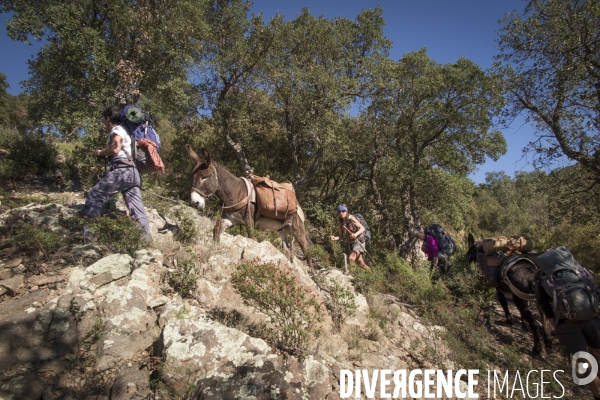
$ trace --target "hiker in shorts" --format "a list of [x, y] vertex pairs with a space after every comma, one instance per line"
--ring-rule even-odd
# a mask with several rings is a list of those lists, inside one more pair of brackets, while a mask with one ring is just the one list
[[366, 251], [366, 241], [363, 234], [366, 230], [364, 226], [352, 215], [349, 214], [347, 205], [342, 204], [337, 207], [337, 211], [339, 219], [338, 229], [340, 234], [336, 236], [331, 235], [329, 240], [336, 241], [345, 236], [349, 252], [349, 262], [358, 264], [359, 266], [368, 271], [371, 271], [370, 267], [364, 262], [363, 255]]
[[441, 254], [439, 252], [439, 246], [437, 240], [431, 235], [427, 235], [423, 227], [417, 226], [413, 231], [414, 236], [423, 242], [421, 249], [426, 255], [428, 260], [430, 263], [430, 270], [436, 269], [443, 266], [443, 262]]
[[[591, 318], [584, 320], [569, 319], [556, 314], [554, 307], [557, 307], [552, 297], [543, 286], [549, 282], [545, 271], [550, 271], [558, 267], [567, 267], [574, 266], [576, 262], [573, 255], [563, 246], [548, 250], [537, 257], [535, 263], [541, 269], [535, 274], [534, 283], [536, 298], [540, 308], [554, 328], [556, 335], [561, 343], [566, 349], [570, 356], [580, 351], [591, 353], [599, 361], [597, 355], [600, 348], [600, 316], [597, 315]], [[587, 386], [593, 394], [595, 400], [600, 400], [600, 379], [597, 375]], [[597, 293], [598, 289], [592, 277], [589, 287]]]
[[[148, 218], [142, 201], [140, 188], [142, 184], [141, 177], [133, 162], [133, 159], [130, 154], [132, 141], [131, 137], [121, 125], [120, 117], [121, 109], [117, 105], [105, 109], [103, 116], [103, 121], [106, 128], [110, 133], [108, 139], [108, 147], [95, 149], [93, 154], [97, 157], [108, 157], [110, 161], [110, 170], [87, 194], [83, 213], [85, 217], [92, 219], [101, 215], [103, 204], [117, 193], [121, 193], [128, 209], [130, 217], [137, 223], [144, 232], [148, 240], [150, 236], [150, 230]], [[84, 238], [93, 238], [87, 227], [84, 227]]]

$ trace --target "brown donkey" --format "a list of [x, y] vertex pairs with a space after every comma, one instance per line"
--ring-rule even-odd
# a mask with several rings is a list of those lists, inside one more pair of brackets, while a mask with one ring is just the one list
[[[523, 256], [521, 257], [515, 257], [512, 263], [510, 258], [503, 262], [500, 274], [502, 279], [499, 286], [496, 289], [498, 299], [504, 311], [507, 325], [512, 325], [512, 318], [509, 309], [507, 299], [505, 294], [511, 294], [513, 301], [520, 313], [522, 318], [522, 326], [525, 330], [527, 325], [531, 330], [534, 341], [532, 352], [538, 355], [542, 349], [542, 338], [547, 349], [551, 348], [552, 344], [551, 340], [550, 325], [535, 299], [534, 285], [535, 275], [538, 270], [534, 263]], [[483, 251], [482, 241], [475, 241], [473, 235], [469, 233], [468, 240], [469, 248], [467, 254], [469, 262], [478, 262], [479, 255], [484, 254]], [[539, 313], [541, 317], [541, 325], [538, 323], [529, 306], [529, 301], [534, 301]]]
[[304, 252], [310, 244], [305, 231], [303, 211], [298, 204], [298, 212], [286, 220], [278, 220], [261, 216], [257, 212], [256, 203], [252, 201], [252, 192], [254, 188], [252, 184], [247, 184], [244, 179], [236, 177], [223, 167], [218, 165], [212, 161], [210, 153], [206, 148], [202, 147], [199, 156], [194, 152], [190, 145], [186, 144], [186, 148], [195, 165], [192, 175], [191, 204], [201, 210], [205, 207], [206, 198], [214, 194], [220, 199], [223, 205], [221, 219], [215, 223], [213, 234], [213, 241], [218, 242], [223, 231], [231, 226], [240, 225], [245, 225], [250, 238], [254, 238], [251, 228], [255, 226], [259, 229], [263, 229], [280, 232], [284, 243], [288, 240], [292, 232]]

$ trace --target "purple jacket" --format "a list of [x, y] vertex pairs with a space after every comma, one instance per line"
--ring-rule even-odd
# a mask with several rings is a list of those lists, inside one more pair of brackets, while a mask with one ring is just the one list
[[427, 255], [428, 259], [430, 259], [438, 256], [439, 249], [438, 244], [436, 240], [433, 236], [427, 235], [426, 234], [421, 250]]

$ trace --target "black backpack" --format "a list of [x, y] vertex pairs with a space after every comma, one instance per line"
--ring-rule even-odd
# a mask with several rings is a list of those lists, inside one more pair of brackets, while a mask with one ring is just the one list
[[434, 223], [425, 228], [425, 233], [435, 238], [438, 244], [439, 252], [449, 256], [455, 253], [457, 248], [456, 244], [454, 240], [449, 233], [445, 232], [444, 228], [440, 224]]
[[575, 270], [567, 269], [559, 269], [550, 276], [542, 273], [542, 285], [548, 295], [552, 297], [553, 301], [553, 311], [557, 320], [564, 318], [576, 321], [584, 321], [595, 317], [600, 314], [599, 303], [599, 298], [596, 285], [593, 276], [589, 270], [577, 265]]
[[371, 233], [370, 229], [363, 216], [359, 213], [353, 215], [361, 224], [365, 229], [365, 231], [363, 234], [365, 238], [365, 241], [371, 239]]

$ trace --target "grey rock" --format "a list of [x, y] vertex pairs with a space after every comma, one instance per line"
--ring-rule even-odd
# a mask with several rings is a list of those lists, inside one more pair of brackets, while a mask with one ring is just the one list
[[111, 389], [111, 400], [122, 400], [145, 399], [152, 395], [149, 386], [149, 374], [142, 370], [137, 366], [136, 365], [122, 369]]
[[30, 285], [42, 286], [45, 285], [59, 282], [64, 281], [68, 278], [68, 275], [64, 274], [65, 275], [61, 274], [61, 275], [50, 276], [46, 276], [40, 275], [30, 277], [27, 281]]
[[10, 269], [2, 269], [0, 272], [0, 281], [3, 280], [9, 279], [15, 276], [15, 273]]
[[46, 385], [42, 380], [31, 374], [29, 375], [22, 375], [11, 378], [8, 382], [4, 382], [0, 387], [0, 399], [40, 399], [44, 391]]
[[17, 266], [22, 263], [22, 258], [15, 258], [8, 262], [4, 265], [4, 268], [9, 268], [7, 269], [13, 268]]
[[22, 275], [16, 275], [14, 277], [0, 281], [0, 286], [4, 287], [7, 291], [9, 295], [13, 296], [16, 294], [20, 293], [20, 291], [19, 287], [23, 284], [24, 280], [24, 276]]
[[134, 333], [129, 335], [121, 333], [111, 333], [101, 338], [99, 356], [94, 368], [97, 371], [103, 371], [125, 362], [136, 354], [140, 354], [145, 350], [153, 345], [154, 341], [159, 337], [160, 333], [159, 329], [152, 329], [139, 333]]
[[111, 272], [113, 281], [128, 275], [131, 273], [131, 265], [132, 259], [129, 255], [123, 254], [113, 254], [98, 261], [86, 268], [86, 275], [98, 275], [107, 272]]
[[71, 253], [75, 260], [82, 261], [86, 263], [86, 264], [94, 262], [102, 258], [103, 253], [101, 248], [94, 245], [88, 244], [86, 245], [79, 245], [72, 248]]
[[13, 268], [12, 267], [12, 272], [16, 274], [23, 274], [26, 270], [27, 269], [24, 264], [19, 264], [19, 265]]

